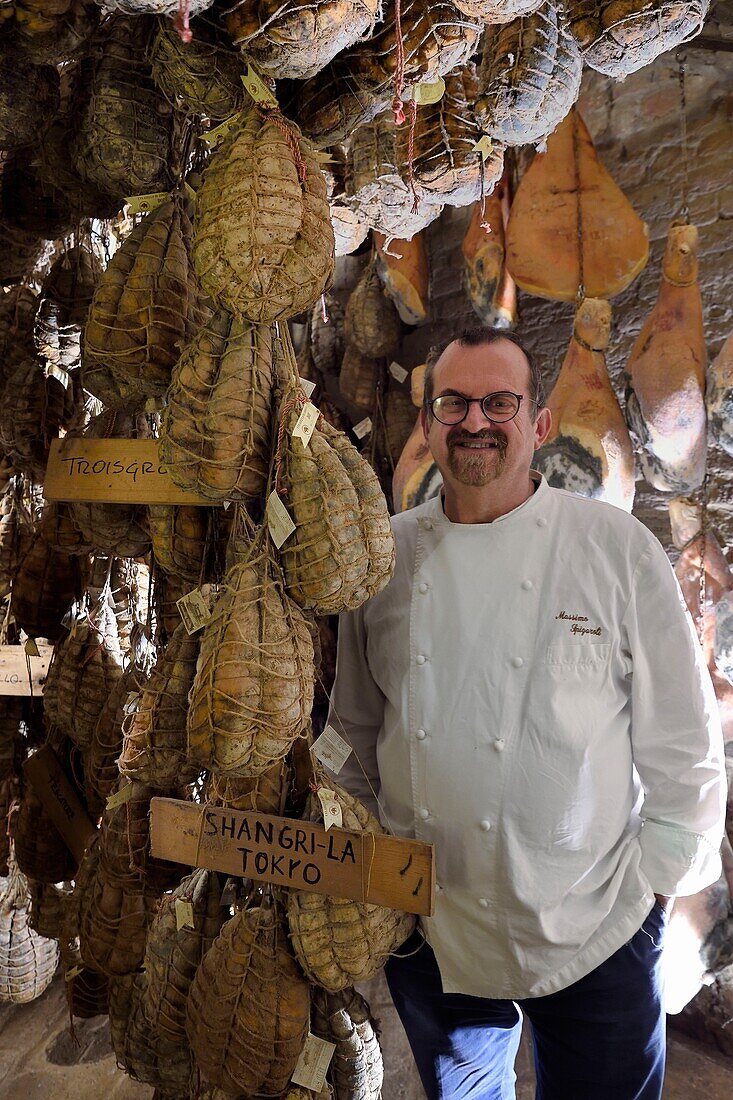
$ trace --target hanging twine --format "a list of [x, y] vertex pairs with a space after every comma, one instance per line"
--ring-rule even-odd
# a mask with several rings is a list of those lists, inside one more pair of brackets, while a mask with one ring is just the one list
[[325, 293], [320, 296], [321, 312], [322, 319], [324, 324], [328, 324], [330, 319], [327, 310]]
[[585, 299], [584, 272], [584, 251], [581, 194], [579, 139], [579, 125], [577, 112], [573, 109], [573, 153], [574, 157], [577, 225], [578, 262], [579, 274], [576, 301], [578, 305]]
[[307, 166], [303, 157], [298, 136], [292, 126], [277, 107], [268, 107], [262, 104], [257, 104], [257, 108], [260, 114], [265, 120], [272, 121], [282, 133], [292, 153], [297, 170], [300, 184], [304, 187], [307, 177]]
[[179, 4], [178, 13], [175, 22], [175, 28], [182, 41], [187, 44], [192, 41], [193, 35], [189, 25], [190, 13], [190, 0], [179, 0]]
[[275, 466], [275, 489], [279, 496], [287, 495], [288, 491], [281, 481], [282, 463], [282, 450], [289, 413], [295, 408], [302, 407], [306, 402], [305, 396], [301, 391], [295, 393], [293, 397], [285, 401], [281, 409], [277, 440]]
[[395, 126], [401, 126], [405, 121], [404, 105], [401, 97], [404, 83], [404, 44], [402, 35], [401, 12], [401, 0], [395, 0], [395, 27], [397, 56], [396, 60], [394, 96], [392, 102], [392, 108], [394, 115]]
[[689, 156], [686, 111], [687, 107], [686, 103], [685, 56], [682, 52], [677, 52], [679, 92], [680, 96], [680, 128], [682, 155], [682, 188], [680, 218], [684, 224], [689, 224]]
[[413, 202], [411, 211], [414, 215], [418, 213], [420, 204], [420, 198], [416, 190], [414, 174], [414, 143], [416, 127], [417, 113], [417, 104], [414, 96], [409, 105], [410, 115], [410, 121], [408, 143], [408, 164], [407, 168], [408, 184], [413, 196]]

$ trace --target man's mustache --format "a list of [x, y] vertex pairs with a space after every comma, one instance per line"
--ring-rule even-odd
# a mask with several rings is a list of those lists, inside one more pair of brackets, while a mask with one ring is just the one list
[[505, 435], [489, 429], [474, 433], [468, 433], [464, 431], [458, 431], [454, 430], [449, 433], [446, 441], [449, 448], [457, 446], [465, 442], [477, 442], [483, 440], [495, 443], [501, 451], [506, 450], [507, 443], [507, 439]]

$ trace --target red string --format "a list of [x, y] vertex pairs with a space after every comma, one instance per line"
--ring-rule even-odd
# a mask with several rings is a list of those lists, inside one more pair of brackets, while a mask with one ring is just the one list
[[175, 21], [175, 27], [182, 41], [187, 44], [192, 41], [193, 35], [189, 25], [190, 11], [190, 0], [179, 0], [179, 7], [178, 14]]
[[305, 395], [301, 391], [292, 398], [284, 403], [281, 413], [277, 439], [275, 473], [275, 489], [279, 496], [287, 495], [287, 488], [282, 485], [281, 479], [282, 457], [282, 448], [287, 422], [287, 418], [291, 410], [305, 404], [306, 400]]
[[292, 152], [298, 173], [300, 184], [304, 187], [307, 177], [307, 166], [303, 158], [299, 140], [291, 125], [280, 112], [278, 108], [270, 108], [258, 103], [258, 109], [263, 117], [272, 121], [282, 132]]
[[392, 107], [394, 114], [394, 120], [396, 127], [405, 123], [404, 105], [401, 97], [404, 80], [404, 44], [402, 35], [401, 14], [401, 0], [395, 0], [395, 24], [397, 53], [395, 75], [395, 93], [392, 102]]
[[410, 102], [409, 106], [410, 112], [410, 123], [408, 143], [408, 183], [413, 195], [412, 213], [415, 214], [419, 211], [420, 199], [416, 189], [414, 175], [414, 142], [416, 126], [417, 112], [417, 104], [414, 98]]

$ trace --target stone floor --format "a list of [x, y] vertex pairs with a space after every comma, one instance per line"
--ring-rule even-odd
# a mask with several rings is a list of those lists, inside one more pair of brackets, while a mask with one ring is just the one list
[[[10, 1100], [150, 1100], [153, 1090], [130, 1080], [116, 1068], [109, 1044], [106, 1017], [76, 1022], [76, 1043], [70, 1037], [63, 981], [58, 977], [39, 1000], [24, 1006], [0, 1006], [0, 1099]], [[733, 1095], [733, 1061], [688, 1039], [671, 1035], [664, 1100], [730, 1100]], [[425, 1100], [407, 1043], [381, 978], [363, 990], [370, 1001], [375, 1018], [380, 1019], [386, 1071], [382, 1100]], [[517, 1100], [532, 1100], [534, 1094], [530, 1044], [524, 1042], [517, 1061]]]

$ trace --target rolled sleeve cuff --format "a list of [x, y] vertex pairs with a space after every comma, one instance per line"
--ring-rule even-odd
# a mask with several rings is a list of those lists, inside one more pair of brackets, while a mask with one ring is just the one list
[[716, 881], [720, 877], [722, 866], [719, 848], [715, 848], [705, 836], [668, 823], [645, 819], [640, 836], [642, 855], [640, 867], [655, 894], [685, 896], [697, 893]]

